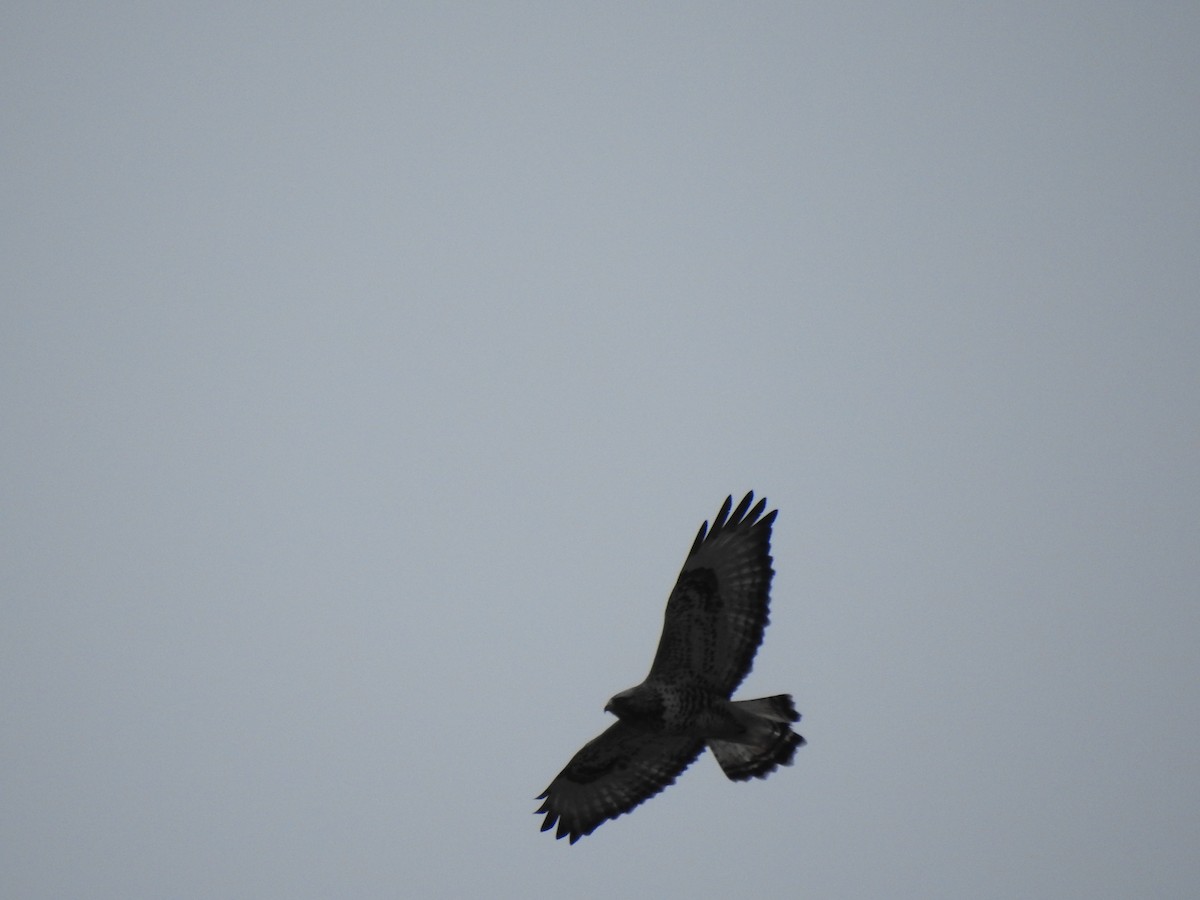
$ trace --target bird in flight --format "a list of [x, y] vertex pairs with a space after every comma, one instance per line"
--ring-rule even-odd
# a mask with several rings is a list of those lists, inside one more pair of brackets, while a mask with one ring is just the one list
[[556, 838], [569, 837], [572, 844], [607, 820], [625, 814], [664, 789], [709, 746], [727, 778], [736, 781], [765, 777], [780, 765], [791, 765], [796, 749], [806, 741], [789, 726], [800, 719], [789, 694], [735, 701], [730, 696], [748, 673], [768, 622], [769, 589], [773, 572], [769, 545], [776, 509], [764, 515], [765, 497], [752, 507], [752, 491], [731, 511], [733, 498], [728, 496], [709, 529], [707, 521], [701, 526], [668, 601], [662, 634], [650, 672], [643, 683], [614, 695], [604, 709], [617, 715], [617, 721], [578, 752], [538, 799], [544, 801], [537, 814], [545, 814], [542, 832], [557, 826]]

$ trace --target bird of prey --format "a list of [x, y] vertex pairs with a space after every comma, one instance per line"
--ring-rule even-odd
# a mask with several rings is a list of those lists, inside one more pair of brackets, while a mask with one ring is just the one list
[[544, 801], [536, 814], [546, 814], [541, 831], [557, 826], [556, 838], [569, 837], [572, 844], [604, 822], [628, 812], [669, 785], [708, 745], [728, 779], [764, 778], [779, 765], [791, 765], [796, 749], [806, 743], [789, 725], [800, 719], [789, 694], [734, 702], [730, 697], [749, 671], [768, 622], [769, 587], [773, 573], [769, 545], [776, 510], [764, 515], [765, 497], [753, 506], [752, 491], [731, 512], [732, 496], [726, 499], [709, 530], [707, 521], [700, 528], [667, 603], [663, 631], [651, 669], [643, 683], [614, 695], [605, 708], [619, 719], [580, 750], [538, 799]]

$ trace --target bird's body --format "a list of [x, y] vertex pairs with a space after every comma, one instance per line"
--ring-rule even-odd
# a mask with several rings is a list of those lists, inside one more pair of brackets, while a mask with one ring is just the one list
[[770, 534], [776, 511], [761, 517], [765, 499], [751, 509], [752, 492], [730, 513], [732, 499], [728, 497], [709, 531], [707, 522], [702, 525], [667, 605], [662, 637], [650, 673], [641, 684], [616, 694], [605, 708], [619, 720], [583, 747], [542, 795], [543, 831], [558, 824], [557, 837], [569, 836], [572, 844], [607, 820], [629, 811], [670, 784], [708, 745], [730, 780], [764, 777], [780, 765], [790, 765], [796, 749], [806, 742], [789, 727], [800, 718], [788, 694], [735, 702], [730, 696], [749, 670], [766, 625], [771, 576]]

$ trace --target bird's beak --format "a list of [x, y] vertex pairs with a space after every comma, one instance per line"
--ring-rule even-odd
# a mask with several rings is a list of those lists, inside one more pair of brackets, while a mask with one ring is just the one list
[[613, 711], [611, 702], [605, 704], [604, 710], [605, 712], [612, 713]]

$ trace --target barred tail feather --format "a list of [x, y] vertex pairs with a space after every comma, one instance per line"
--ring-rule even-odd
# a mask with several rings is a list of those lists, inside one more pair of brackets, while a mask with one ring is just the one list
[[746, 726], [746, 731], [737, 742], [710, 738], [708, 744], [726, 776], [732, 780], [746, 780], [752, 777], [764, 778], [779, 766], [792, 764], [796, 749], [806, 743], [803, 737], [792, 731], [788, 724], [800, 720], [790, 695], [777, 695], [771, 697], [731, 702], [736, 717]]
[[787, 723], [799, 721], [801, 716], [795, 709], [792, 696], [785, 694], [751, 700], [733, 701], [735, 709], [744, 712], [748, 712], [775, 722]]

